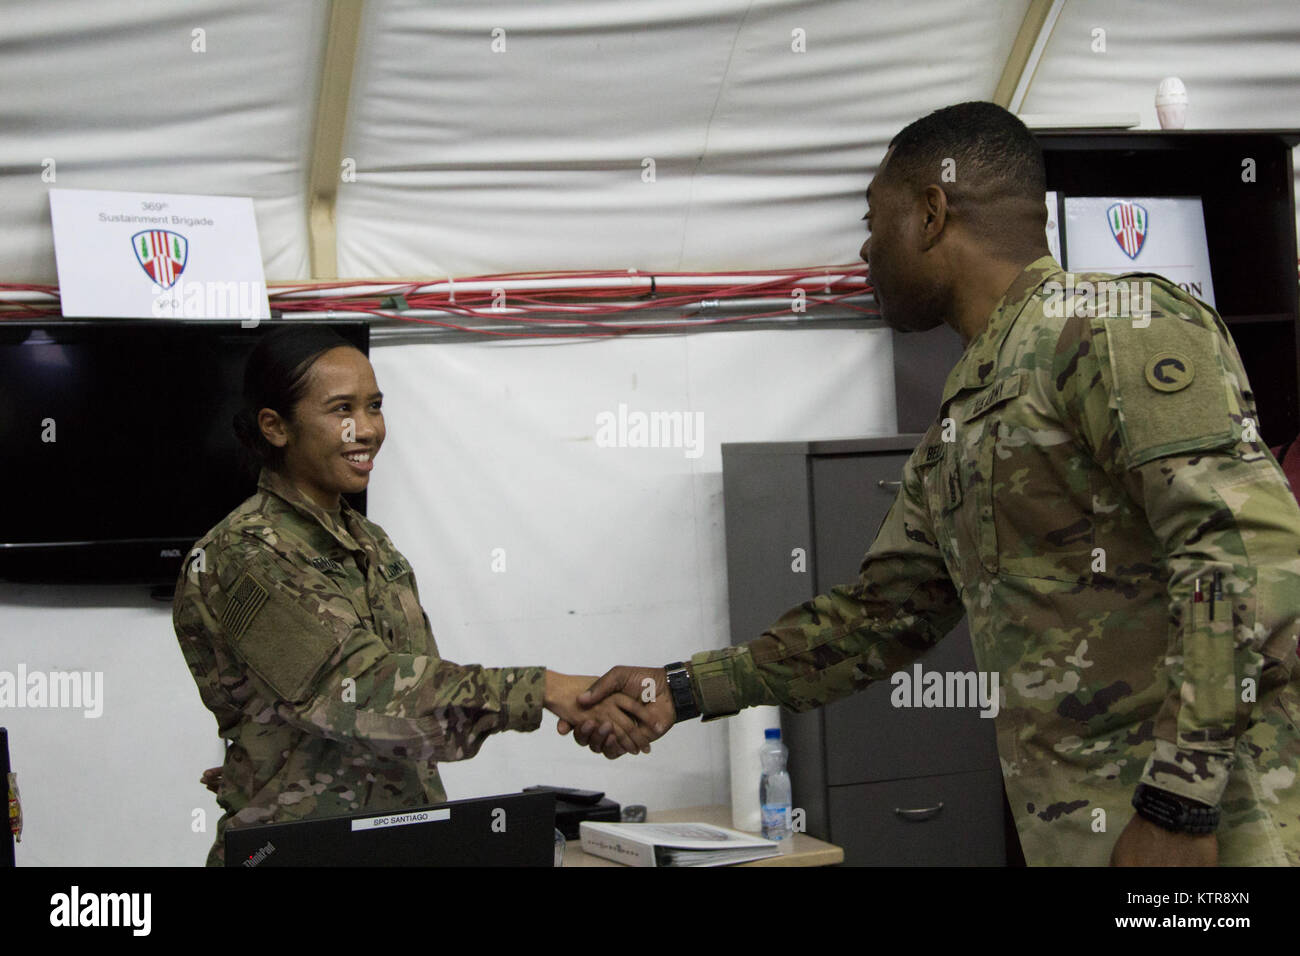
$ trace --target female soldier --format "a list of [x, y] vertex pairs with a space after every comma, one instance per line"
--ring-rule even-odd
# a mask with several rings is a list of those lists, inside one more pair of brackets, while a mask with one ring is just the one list
[[207, 864], [222, 865], [226, 826], [413, 808], [447, 800], [435, 763], [472, 757], [491, 732], [537, 729], [544, 706], [572, 726], [590, 718], [612, 725], [632, 752], [649, 751], [649, 737], [634, 717], [648, 722], [649, 710], [625, 694], [584, 710], [575, 699], [595, 678], [563, 675], [538, 666], [495, 668], [450, 663], [440, 657], [410, 566], [379, 526], [363, 517], [340, 496], [365, 490], [385, 433], [379, 388], [367, 357], [329, 328], [284, 326], [265, 335], [255, 348], [245, 369], [244, 406], [233, 422], [240, 440], [261, 462], [257, 491], [197, 542], [177, 581], [174, 628], [204, 703], [214, 714], [228, 746], [216, 793], [224, 810]]

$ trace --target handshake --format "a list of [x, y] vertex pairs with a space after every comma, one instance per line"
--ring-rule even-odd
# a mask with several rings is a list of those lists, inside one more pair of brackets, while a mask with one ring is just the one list
[[643, 668], [621, 666], [613, 668], [600, 678], [568, 675], [547, 670], [543, 705], [560, 719], [556, 729], [563, 735], [573, 731], [575, 742], [611, 759], [630, 753], [649, 753], [651, 742], [663, 736], [676, 720], [676, 711], [668, 687], [664, 668]]

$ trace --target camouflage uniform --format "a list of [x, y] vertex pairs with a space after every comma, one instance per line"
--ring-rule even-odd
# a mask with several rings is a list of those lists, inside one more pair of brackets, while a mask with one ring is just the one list
[[[1128, 283], [1150, 282], [1150, 317], [1108, 314], [1111, 302], [1061, 294], [1070, 281], [1050, 255], [1027, 266], [947, 378], [940, 415], [904, 467], [902, 487], [860, 568], [860, 579], [787, 611], [766, 633], [746, 645], [694, 655], [692, 680], [706, 718], [747, 706], [779, 703], [800, 712], [846, 695], [909, 665], [967, 613], [977, 668], [1000, 675], [1000, 711], [995, 718], [1002, 771], [1027, 863], [1105, 865], [1118, 835], [1134, 814], [1129, 800], [1140, 781], [1222, 809], [1218, 835], [1222, 865], [1300, 863], [1300, 688], [1300, 674], [1293, 674], [1300, 617], [1300, 510], [1274, 458], [1252, 434], [1258, 420], [1250, 386], [1225, 325], [1213, 310], [1157, 276], [1134, 275]], [[1212, 574], [1222, 572], [1222, 597], [1209, 621]], [[1205, 602], [1192, 606], [1195, 579], [1200, 578]], [[1113, 276], [1074, 276], [1099, 283]]]
[[447, 800], [435, 762], [473, 757], [488, 734], [503, 730], [531, 731], [540, 725], [545, 676], [543, 667], [497, 668], [458, 665], [441, 659], [410, 567], [382, 530], [344, 502], [336, 513], [323, 510], [273, 470], [263, 469], [256, 492], [199, 541], [178, 580], [174, 608], [175, 631], [204, 703], [216, 715], [219, 735], [228, 741], [218, 802], [224, 809], [207, 865], [221, 865], [225, 826], [410, 808]]

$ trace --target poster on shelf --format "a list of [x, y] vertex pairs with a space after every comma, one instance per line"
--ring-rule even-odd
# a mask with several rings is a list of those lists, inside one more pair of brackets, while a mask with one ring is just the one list
[[1202, 204], [1200, 197], [1172, 198], [1065, 197], [1065, 220], [1066, 268], [1073, 272], [1100, 272], [1116, 274], [1128, 272], [1149, 272], [1165, 277], [1212, 307], [1216, 308]]

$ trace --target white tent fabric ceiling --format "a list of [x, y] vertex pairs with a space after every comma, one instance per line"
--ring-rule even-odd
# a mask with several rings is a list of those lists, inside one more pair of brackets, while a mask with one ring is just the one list
[[[55, 283], [48, 187], [253, 196], [268, 280], [312, 279], [312, 173], [330, 80], [347, 80], [335, 159], [355, 161], [355, 181], [338, 180], [333, 223], [338, 277], [437, 278], [539, 270], [755, 270], [853, 262], [863, 238], [863, 192], [891, 137], [910, 120], [950, 103], [993, 96], [1030, 3], [981, 0], [565, 0], [366, 2], [358, 20], [351, 69], [326, 75], [333, 5], [313, 0], [46, 0], [0, 7], [0, 283]], [[566, 340], [478, 339], [447, 344], [423, 335], [370, 352], [384, 396], [389, 435], [370, 486], [369, 512], [417, 570], [422, 599], [447, 660], [496, 666], [534, 663], [582, 674], [619, 662], [657, 664], [729, 642], [721, 444], [871, 436], [896, 432], [891, 332], [880, 327]], [[168, 608], [143, 596], [0, 582], [0, 660], [24, 661], [29, 670], [104, 670], [110, 708], [95, 722], [71, 712], [12, 711], [5, 717], [31, 812], [19, 864], [193, 864], [203, 859], [213, 836], [192, 827], [197, 781], [225, 752], [177, 652]], [[1190, 90], [1189, 128], [1296, 128], [1300, 94], [1300, 3], [1064, 0], [1021, 108], [1027, 113], [1133, 113], [1155, 128], [1154, 91], [1162, 76], [1181, 75]], [[606, 790], [617, 800], [666, 809], [727, 801], [726, 721], [685, 724], [656, 744], [651, 757], [609, 765], [556, 736], [547, 717], [542, 734], [502, 734], [472, 759], [442, 765], [452, 799], [545, 783]], [[696, 413], [706, 425], [698, 459], [679, 448], [601, 447], [594, 422], [622, 407]], [[644, 159], [654, 159], [654, 182], [642, 181]], [[1093, 51], [1096, 29], [1105, 30], [1106, 51]], [[509, 553], [509, 575], [489, 562]]]
[[[759, 2], [725, 0], [642, 0], [400, 3], [369, 0], [362, 18], [341, 153], [355, 164], [356, 180], [339, 182], [336, 211], [339, 276], [450, 276], [551, 269], [730, 270], [853, 262], [861, 237], [862, 192], [890, 137], [911, 119], [948, 103], [991, 96], [1029, 3], [982, 0]], [[0, 282], [56, 281], [43, 163], [53, 158], [59, 187], [250, 195], [254, 198], [268, 280], [302, 280], [311, 276], [307, 223], [308, 176], [329, 20], [329, 5], [315, 2], [100, 3], [68, 0], [7, 6], [0, 32], [0, 83], [5, 91], [0, 186], [8, 227], [0, 236]], [[1294, 50], [1300, 35], [1300, 3], [1277, 0], [1242, 7], [1208, 2], [1066, 0], [1021, 108], [1026, 113], [1130, 111], [1155, 128], [1153, 90], [1162, 76], [1181, 75], [1190, 91], [1189, 129], [1295, 127], [1300, 81]], [[643, 181], [646, 159], [654, 159], [654, 182]], [[203, 31], [204, 52], [193, 51], [195, 29]], [[1095, 50], [1097, 28], [1105, 30], [1105, 52]]]

